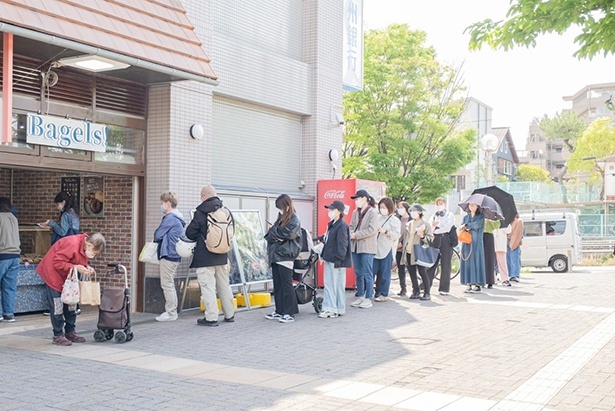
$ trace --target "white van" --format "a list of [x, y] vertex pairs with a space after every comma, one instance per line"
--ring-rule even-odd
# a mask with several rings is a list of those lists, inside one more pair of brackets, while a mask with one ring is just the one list
[[568, 272], [568, 265], [573, 266], [582, 262], [582, 249], [578, 223], [578, 216], [571, 212], [536, 212], [520, 214], [525, 230], [522, 246], [521, 257], [521, 267], [551, 267], [554, 272]]

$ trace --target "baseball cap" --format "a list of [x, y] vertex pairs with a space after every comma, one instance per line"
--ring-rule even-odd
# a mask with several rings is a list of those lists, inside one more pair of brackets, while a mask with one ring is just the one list
[[357, 191], [354, 196], [351, 196], [351, 199], [355, 199], [359, 197], [363, 197], [368, 198], [370, 197], [369, 193], [365, 190], [363, 189], [361, 189]]
[[343, 213], [345, 212], [345, 208], [346, 208], [345, 204], [341, 201], [335, 200], [337, 201], [333, 201], [330, 205], [325, 205], [324, 207], [328, 209], [336, 209]]

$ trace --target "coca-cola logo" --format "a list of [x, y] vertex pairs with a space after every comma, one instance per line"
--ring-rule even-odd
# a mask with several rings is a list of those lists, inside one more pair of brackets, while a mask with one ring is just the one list
[[345, 195], [345, 190], [329, 190], [324, 193], [324, 199], [343, 199]]

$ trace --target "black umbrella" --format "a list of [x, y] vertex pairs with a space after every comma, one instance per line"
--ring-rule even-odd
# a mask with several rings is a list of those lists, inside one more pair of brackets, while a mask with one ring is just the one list
[[504, 219], [501, 207], [494, 199], [486, 195], [482, 194], [473, 194], [466, 199], [458, 204], [465, 212], [469, 212], [469, 204], [475, 204], [481, 207], [481, 212], [487, 219], [494, 220], [502, 220]]
[[507, 227], [513, 220], [517, 213], [518, 213], [515, 202], [514, 197], [509, 193], [496, 186], [491, 186], [487, 187], [479, 188], [473, 191], [473, 194], [478, 193], [487, 195], [495, 200], [500, 206], [502, 210], [504, 218], [504, 221], [502, 221], [501, 226], [503, 228]]

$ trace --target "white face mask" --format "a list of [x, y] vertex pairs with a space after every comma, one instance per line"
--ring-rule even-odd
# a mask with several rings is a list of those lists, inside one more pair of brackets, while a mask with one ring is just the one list
[[411, 211], [410, 214], [410, 215], [412, 219], [416, 219], [419, 218], [419, 213], [415, 211]]
[[166, 214], [167, 210], [166, 211], [166, 206], [163, 204], [162, 203], [160, 207], [162, 214]]
[[358, 208], [362, 208], [364, 203], [364, 200], [362, 199], [356, 199], [355, 202], [356, 207]]
[[86, 257], [89, 259], [93, 259], [96, 255], [96, 253], [88, 249], [85, 252]]
[[400, 208], [398, 208], [397, 211], [400, 216], [402, 216], [406, 215], [406, 209], [402, 207]]
[[445, 210], [445, 206], [443, 205], [436, 205], [435, 209], [436, 209], [437, 212], [440, 212]]
[[389, 214], [388, 209], [384, 208], [386, 209], [380, 208], [380, 214], [384, 216], [388, 216]]
[[330, 220], [336, 219], [337, 215], [336, 211], [332, 210], [329, 210], [328, 212], [328, 216]]

